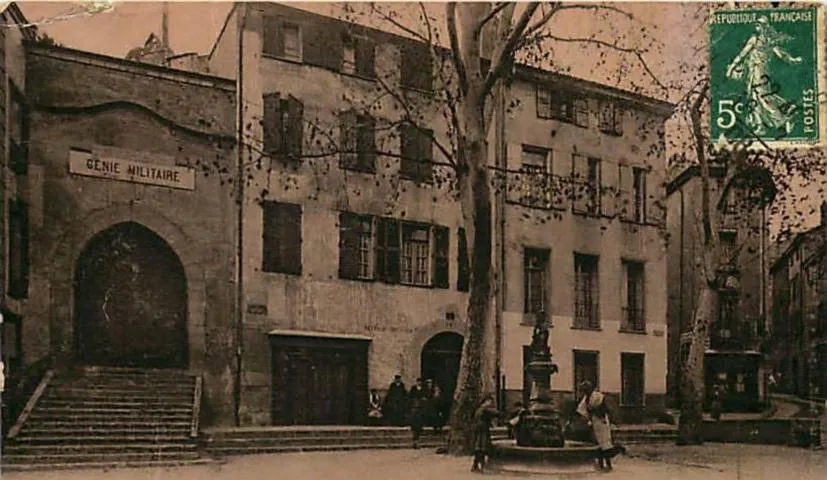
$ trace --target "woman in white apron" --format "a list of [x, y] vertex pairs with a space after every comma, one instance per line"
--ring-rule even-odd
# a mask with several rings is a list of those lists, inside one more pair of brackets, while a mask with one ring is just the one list
[[612, 441], [611, 426], [605, 401], [605, 397], [601, 392], [597, 391], [592, 383], [588, 381], [581, 382], [581, 389], [585, 394], [578, 406], [577, 413], [584, 417], [592, 429], [600, 451], [598, 455], [598, 468], [602, 470], [612, 470], [612, 465], [611, 460], [614, 456], [623, 451], [623, 447], [615, 447]]

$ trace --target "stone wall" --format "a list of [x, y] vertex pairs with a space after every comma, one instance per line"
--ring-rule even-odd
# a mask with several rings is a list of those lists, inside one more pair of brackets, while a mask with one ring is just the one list
[[[155, 232], [172, 248], [183, 264], [187, 283], [187, 326], [189, 342], [189, 369], [205, 377], [204, 423], [232, 423], [234, 284], [234, 205], [231, 188], [216, 170], [231, 169], [234, 162], [234, 95], [232, 83], [65, 49], [32, 47], [29, 52], [28, 86], [33, 106], [30, 152], [32, 179], [30, 194], [41, 199], [31, 213], [31, 297], [23, 334], [27, 363], [49, 356], [60, 367], [71, 365], [74, 359], [73, 282], [75, 263], [87, 241], [101, 231], [120, 222], [135, 221]], [[194, 191], [70, 174], [68, 166], [71, 149], [91, 151], [94, 155], [165, 166], [198, 166]]]

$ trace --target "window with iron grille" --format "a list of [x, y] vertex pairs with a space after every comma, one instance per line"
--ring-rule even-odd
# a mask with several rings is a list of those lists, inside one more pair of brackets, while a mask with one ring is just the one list
[[622, 324], [622, 330], [632, 332], [637, 332], [641, 333], [646, 331], [646, 327], [644, 307], [645, 290], [644, 285], [644, 264], [639, 262], [629, 261], [623, 261], [624, 277], [623, 313]]
[[599, 389], [599, 353], [595, 351], [573, 350], [574, 374], [574, 386], [573, 390], [576, 394], [578, 399], [585, 395], [585, 392], [581, 391], [580, 385], [585, 381], [589, 381], [597, 389]]
[[547, 291], [548, 287], [547, 278], [549, 251], [545, 249], [538, 249], [526, 248], [524, 252], [524, 313], [539, 314], [547, 312]]
[[575, 304], [575, 313], [574, 328], [596, 329], [600, 328], [599, 309], [599, 290], [598, 261], [599, 257], [591, 255], [579, 254], [575, 253], [575, 283], [576, 287]]
[[621, 353], [621, 369], [622, 379], [621, 404], [625, 406], [644, 406], [645, 381], [644, 372], [644, 354], [636, 353]]
[[355, 35], [349, 35], [344, 39], [343, 46], [343, 54], [341, 71], [344, 73], [358, 75], [364, 77], [375, 78], [375, 44], [373, 40], [369, 38]]

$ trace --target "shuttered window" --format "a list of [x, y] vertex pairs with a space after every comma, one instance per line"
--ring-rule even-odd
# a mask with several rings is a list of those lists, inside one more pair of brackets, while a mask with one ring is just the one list
[[596, 329], [600, 328], [599, 308], [599, 290], [598, 257], [590, 255], [579, 254], [575, 253], [575, 283], [576, 287], [575, 304], [575, 314], [574, 325], [577, 328], [590, 329]]
[[423, 44], [418, 42], [410, 42], [402, 47], [401, 62], [401, 86], [404, 88], [411, 88], [426, 91], [432, 91], [433, 65], [433, 61], [430, 50], [430, 45]]
[[303, 103], [291, 95], [284, 97], [277, 93], [264, 94], [263, 101], [263, 132], [264, 152], [268, 155], [286, 160], [300, 160], [302, 156], [303, 144]]
[[262, 269], [266, 272], [302, 275], [302, 214], [300, 205], [266, 201], [262, 203], [263, 213], [263, 262]]
[[344, 112], [340, 115], [340, 168], [371, 173], [375, 171], [376, 152], [375, 131], [375, 121], [371, 116], [360, 114], [352, 110]]
[[280, 17], [274, 16], [266, 16], [263, 20], [263, 33], [262, 48], [264, 54], [285, 59], [297, 61], [302, 61], [302, 31], [300, 26], [296, 23], [288, 21]]
[[341, 71], [348, 74], [354, 74], [362, 77], [375, 78], [375, 42], [371, 39], [366, 37], [355, 35], [348, 35], [345, 39], [343, 47], [344, 52]]
[[447, 227], [439, 226], [433, 226], [434, 238], [434, 265], [433, 286], [439, 288], [449, 288], [450, 266], [449, 256], [450, 242], [450, 232]]
[[433, 164], [432, 143], [433, 131], [426, 129], [422, 129], [409, 124], [401, 124], [401, 166], [400, 173], [402, 177], [419, 182], [431, 182], [433, 178]]

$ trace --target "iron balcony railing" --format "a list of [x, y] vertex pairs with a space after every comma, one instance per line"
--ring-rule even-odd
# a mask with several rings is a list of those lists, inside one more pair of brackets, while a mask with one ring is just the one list
[[646, 329], [646, 325], [644, 311], [642, 308], [637, 308], [623, 307], [622, 314], [621, 330], [626, 332], [645, 333]]

